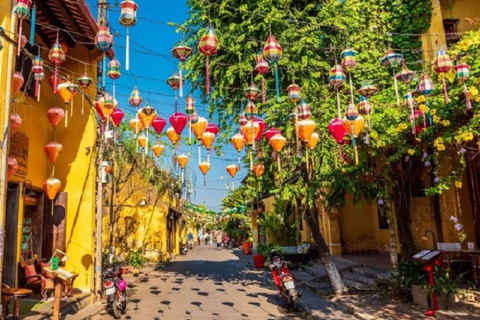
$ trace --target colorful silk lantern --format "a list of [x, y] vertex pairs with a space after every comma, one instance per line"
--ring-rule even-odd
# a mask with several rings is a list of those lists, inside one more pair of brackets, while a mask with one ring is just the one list
[[342, 51], [340, 55], [341, 61], [341, 66], [344, 71], [349, 73], [349, 77], [350, 91], [351, 99], [350, 103], [353, 104], [354, 102], [353, 89], [352, 76], [352, 72], [356, 69], [357, 65], [356, 58], [356, 52], [353, 50], [348, 48], [343, 51]]
[[136, 135], [141, 132], [142, 128], [143, 130], [143, 125], [141, 121], [137, 118], [134, 118], [129, 121], [130, 126], [135, 134]]
[[[416, 90], [419, 94], [425, 95], [429, 95], [434, 89], [434, 85], [430, 77], [424, 72], [421, 76]], [[430, 110], [430, 103], [428, 100], [428, 114], [429, 122], [430, 126], [433, 123], [433, 119]]]
[[114, 80], [119, 79], [121, 75], [120, 70], [120, 62], [116, 59], [111, 59], [108, 64], [107, 75], [110, 79]]
[[[93, 81], [86, 73], [81, 76], [82, 77], [77, 78], [77, 85], [80, 86], [83, 90], [87, 90], [89, 86], [93, 83]], [[84, 106], [85, 94], [82, 94], [82, 100], [81, 117], [83, 121], [84, 111]], [[86, 65], [85, 68], [86, 70]]]
[[245, 143], [243, 135], [239, 133], [237, 133], [231, 138], [232, 144], [238, 153], [240, 153], [243, 148]]
[[40, 100], [40, 82], [44, 80], [45, 79], [45, 75], [44, 72], [40, 72], [42, 73], [35, 73], [34, 75], [34, 79], [36, 83], [35, 88], [35, 95], [37, 98], [37, 102], [41, 101]]
[[236, 174], [238, 171], [238, 166], [235, 164], [231, 164], [226, 167], [226, 170], [231, 177], [234, 178]]
[[409, 68], [405, 65], [404, 64], [401, 71], [395, 75], [396, 79], [401, 81], [405, 83], [406, 84], [410, 83], [413, 78], [414, 78], [415, 74], [415, 72], [408, 69]]
[[[206, 175], [210, 169], [211, 168], [211, 164], [209, 162], [205, 161], [204, 161], [200, 163], [199, 164], [198, 166], [204, 177], [204, 188], [206, 188]], [[208, 214], [208, 209], [207, 212]]]
[[455, 66], [456, 76], [456, 78], [461, 81], [464, 87], [464, 93], [466, 104], [467, 111], [468, 110], [472, 108], [472, 104], [468, 93], [468, 88], [465, 82], [469, 77], [470, 75], [470, 67], [467, 63], [461, 62]]
[[176, 72], [174, 72], [172, 76], [171, 76], [167, 79], [167, 83], [174, 91], [178, 90], [181, 85], [181, 79], [178, 73]]
[[34, 96], [38, 98], [39, 98], [40, 82], [42, 80], [44, 80], [37, 76], [41, 74], [42, 74], [44, 79], [44, 72], [43, 59], [40, 58], [40, 56], [37, 56], [32, 59], [32, 73], [34, 74], [35, 84]]
[[[43, 188], [45, 192], [45, 193], [50, 200], [54, 200], [57, 195], [61, 189], [62, 185], [60, 180], [53, 177], [50, 177], [43, 182]], [[52, 212], [53, 210], [53, 205], [52, 207]]]
[[288, 98], [291, 103], [296, 104], [301, 98], [300, 92], [300, 88], [297, 84], [293, 83], [287, 87]]
[[373, 109], [372, 105], [368, 100], [366, 97], [362, 96], [360, 97], [360, 101], [358, 105], [359, 114], [370, 115]]
[[244, 115], [243, 113], [239, 115], [239, 121], [238, 121], [240, 126], [242, 127], [242, 126], [246, 125], [246, 124], [248, 121], [245, 115], [245, 113]]
[[308, 119], [304, 120], [301, 120], [295, 125], [298, 126], [298, 133], [301, 140], [306, 143], [310, 140], [310, 138], [316, 127], [316, 123], [312, 120]]
[[159, 142], [153, 146], [152, 145], [152, 150], [153, 154], [157, 157], [160, 157], [163, 152], [164, 148], [163, 144], [162, 146]]
[[286, 143], [286, 139], [283, 135], [279, 133], [280, 134], [275, 134], [269, 141], [269, 143], [276, 152], [281, 152]]
[[196, 124], [198, 122], [199, 118], [198, 114], [195, 112], [193, 113], [188, 116], [188, 120], [190, 124]]
[[364, 84], [358, 91], [358, 93], [362, 96], [366, 97], [367, 99], [374, 95], [378, 90], [376, 87], [370, 84]]
[[252, 120], [258, 117], [258, 111], [255, 105], [252, 101], [248, 101], [244, 114], [247, 120]]
[[65, 53], [62, 47], [58, 42], [58, 35], [57, 37], [57, 41], [53, 46], [49, 52], [48, 57], [50, 62], [52, 62], [55, 66], [54, 76], [53, 89], [55, 95], [57, 91], [58, 79], [58, 66], [64, 62], [66, 57]]
[[280, 90], [278, 66], [278, 62], [282, 59], [283, 51], [280, 45], [275, 37], [271, 32], [266, 41], [265, 45], [263, 49], [263, 56], [265, 60], [274, 65], [275, 81], [276, 90], [277, 102], [280, 102]]
[[439, 49], [436, 54], [436, 56], [433, 63], [434, 66], [434, 70], [438, 73], [444, 74], [442, 78], [443, 87], [444, 95], [444, 100], [445, 104], [449, 104], [449, 98], [448, 93], [445, 73], [449, 72], [451, 70], [452, 66], [452, 60], [444, 49]]
[[156, 118], [156, 110], [151, 106], [147, 103], [148, 104], [137, 112], [137, 116], [140, 121], [145, 129], [148, 130]]
[[347, 131], [346, 131], [344, 127], [341, 119], [335, 118], [330, 122], [328, 126], [328, 130], [337, 143], [338, 144], [342, 144], [344, 140]]
[[210, 132], [214, 134], [216, 137], [219, 132], [219, 127], [217, 126], [213, 123], [210, 123], [206, 126], [205, 131], [206, 132]]
[[173, 145], [175, 145], [178, 141], [180, 139], [180, 135], [177, 133], [173, 127], [169, 127], [166, 132], [167, 134], [168, 139], [170, 140]]
[[65, 111], [65, 127], [69, 126], [68, 125], [68, 110], [67, 106], [70, 102], [70, 116], [73, 116], [73, 99], [78, 93], [79, 88], [76, 84], [69, 82], [71, 81], [67, 81], [63, 83], [60, 83], [57, 87], [57, 92], [64, 101], [66, 110]]
[[117, 100], [113, 98], [110, 94], [106, 93], [102, 96], [96, 101], [95, 105], [96, 109], [101, 111], [101, 116], [103, 115], [104, 118], [109, 118], [118, 105]]
[[51, 107], [51, 108], [47, 110], [47, 116], [48, 120], [53, 127], [56, 128], [61, 121], [62, 121], [65, 115], [65, 113], [63, 109], [58, 107]]
[[18, 165], [18, 161], [15, 159], [17, 158], [9, 157], [8, 156], [7, 163], [7, 181], [11, 180], [11, 179], [15, 174], [18, 170], [19, 166]]
[[10, 126], [9, 130], [10, 134], [10, 137], [13, 137], [18, 131], [18, 130], [22, 123], [23, 122], [22, 119], [19, 114], [15, 113], [12, 113], [10, 116]]
[[249, 87], [244, 90], [245, 95], [247, 99], [253, 102], [255, 102], [260, 92], [260, 91], [256, 85], [252, 82]]
[[268, 62], [264, 59], [262, 50], [258, 53], [255, 58], [256, 62], [255, 70], [260, 74], [261, 74], [262, 80], [262, 102], [264, 105], [266, 101], [265, 94], [265, 84], [264, 75], [267, 71], [268, 73], [269, 67]]
[[242, 134], [245, 141], [248, 145], [253, 145], [254, 141], [258, 134], [260, 130], [260, 126], [257, 122], [253, 121], [248, 121], [246, 125], [242, 128]]
[[15, 71], [13, 76], [12, 91], [12, 95], [15, 95], [21, 88], [24, 82], [24, 78], [21, 72]]
[[21, 46], [22, 28], [23, 22], [24, 19], [28, 19], [30, 16], [30, 10], [31, 0], [17, 0], [13, 11], [19, 20], [19, 25], [17, 51], [17, 56], [21, 55], [20, 54]]
[[357, 164], [359, 163], [358, 152], [358, 148], [356, 143], [356, 139], [363, 128], [364, 126], [364, 118], [361, 116], [357, 114], [357, 116], [356, 117], [346, 114], [345, 118], [342, 120], [343, 124], [344, 127], [347, 132], [350, 132], [350, 134], [352, 141], [352, 145], [354, 148], [355, 159], [355, 163]]
[[[398, 91], [398, 87], [397, 78], [395, 73], [395, 69], [399, 67], [399, 66], [403, 64], [404, 60], [403, 54], [398, 53], [394, 53], [391, 49], [388, 49], [387, 51], [380, 61], [380, 63], [386, 67], [392, 68], [395, 92], [398, 107], [400, 104], [400, 100]], [[365, 97], [369, 98], [368, 96]]]
[[56, 160], [58, 157], [63, 148], [63, 146], [59, 143], [55, 141], [51, 141], [45, 145], [44, 150], [47, 156], [51, 163], [55, 164]]
[[132, 0], [123, 0], [120, 5], [120, 12], [119, 23], [127, 28], [126, 34], [126, 59], [125, 68], [128, 72], [129, 68], [129, 47], [130, 49], [129, 42], [129, 28], [137, 24], [137, 15], [138, 5]]
[[105, 53], [107, 51], [113, 46], [113, 37], [109, 30], [108, 26], [104, 25], [101, 25], [98, 30], [95, 39], [95, 44], [98, 49], [103, 52], [102, 73], [102, 87], [106, 87], [107, 60]]
[[203, 144], [207, 150], [210, 150], [213, 144], [215, 138], [215, 134], [214, 134], [211, 132], [209, 132], [205, 131], [202, 135], [202, 136], [201, 140]]
[[152, 121], [151, 126], [154, 128], [155, 132], [159, 135], [161, 134], [166, 124], [166, 120], [159, 116], [156, 116], [154, 120]]
[[199, 44], [199, 51], [206, 56], [206, 71], [205, 75], [206, 85], [206, 94], [209, 95], [210, 93], [210, 85], [209, 62], [209, 57], [214, 55], [217, 53], [219, 42], [214, 30], [213, 26], [209, 25], [206, 29], [205, 33], [201, 38]]
[[255, 138], [256, 141], [260, 141], [262, 137], [266, 127], [266, 123], [261, 119], [259, 118], [255, 118], [257, 119], [252, 120], [259, 124], [259, 130], [256, 137]]
[[179, 112], [177, 112], [175, 113], [169, 117], [170, 124], [171, 124], [177, 134], [180, 135], [187, 123], [188, 118], [187, 115], [184, 114]]
[[186, 102], [185, 111], [187, 115], [189, 115], [193, 114], [195, 111], [195, 99], [193, 97], [189, 96], [186, 99], [185, 104]]
[[129, 98], [129, 104], [133, 107], [138, 107], [142, 104], [143, 100], [137, 87], [135, 87], [132, 91], [132, 92]]
[[183, 83], [182, 66], [182, 62], [186, 61], [186, 60], [192, 53], [192, 48], [182, 45], [178, 45], [173, 48], [171, 52], [173, 56], [179, 60], [179, 75], [180, 79], [179, 96], [183, 98]]
[[413, 94], [409, 91], [403, 96], [404, 100], [404, 106], [406, 106], [410, 108], [411, 113], [410, 120], [411, 118], [411, 123], [412, 133], [415, 134], [415, 126], [414, 107], [414, 101]]
[[120, 125], [124, 117], [124, 113], [121, 109], [117, 108], [113, 111], [113, 112], [111, 116], [111, 120], [114, 126], [118, 128]]
[[137, 139], [138, 143], [142, 148], [146, 148], [147, 147], [148, 139], [145, 135], [140, 135]]
[[331, 70], [329, 76], [328, 81], [329, 79], [330, 84], [336, 88], [343, 86], [345, 79], [346, 81], [346, 76], [343, 70], [341, 65], [335, 65]]
[[187, 164], [189, 159], [187, 155], [183, 154], [182, 154], [177, 157], [177, 162], [183, 170], [185, 168]]
[[265, 167], [263, 163], [257, 163], [253, 166], [252, 170], [257, 177], [261, 177], [264, 173], [265, 169]]
[[309, 104], [302, 100], [298, 107], [298, 117], [300, 117], [302, 119], [309, 119], [311, 115], [310, 107]]
[[199, 140], [201, 140], [203, 134], [208, 124], [208, 123], [207, 119], [203, 117], [199, 117], [197, 122], [195, 123], [191, 123], [190, 125], [193, 130], [195, 137]]
[[308, 149], [313, 150], [315, 148], [319, 141], [319, 137], [318, 133], [314, 132], [313, 132], [310, 137], [306, 145]]
[[273, 136], [277, 134], [281, 134], [281, 132], [278, 128], [272, 127], [265, 131], [265, 137], [268, 142]]

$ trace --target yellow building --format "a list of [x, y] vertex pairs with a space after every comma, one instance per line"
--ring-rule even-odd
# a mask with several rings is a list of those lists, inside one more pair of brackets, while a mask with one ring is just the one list
[[[96, 78], [96, 59], [101, 53], [94, 50], [94, 40], [98, 28], [91, 14], [83, 1], [65, 1], [54, 4], [47, 1], [39, 1], [37, 5], [37, 21], [34, 44], [26, 43], [25, 50], [34, 55], [40, 54], [45, 66], [44, 71], [46, 78], [41, 82], [38, 102], [35, 93], [31, 71], [32, 61], [25, 52], [16, 57], [16, 46], [2, 38], [4, 47], [0, 54], [0, 102], [4, 107], [0, 108], [1, 132], [11, 131], [10, 114], [20, 115], [22, 121], [17, 133], [6, 140], [7, 144], [3, 145], [4, 153], [9, 150], [8, 156], [17, 160], [18, 170], [8, 182], [2, 184], [2, 200], [1, 213], [6, 217], [4, 230], [0, 230], [4, 234], [3, 283], [17, 287], [23, 276], [20, 262], [32, 262], [33, 258], [49, 260], [57, 249], [67, 254], [68, 260], [63, 268], [79, 274], [73, 286], [86, 292], [93, 292], [94, 263], [96, 130], [97, 126], [96, 115], [85, 100], [84, 113], [81, 117], [82, 98], [79, 93], [70, 104], [65, 104], [61, 97], [54, 95], [49, 79], [54, 69], [48, 58], [49, 51], [57, 37], [66, 51], [66, 60], [60, 65], [58, 81], [70, 80], [74, 83], [84, 72], [92, 79]], [[7, 36], [16, 40], [18, 20], [13, 13], [13, 1], [5, 1], [0, 8], [0, 23]], [[42, 184], [51, 175], [61, 181], [61, 189], [54, 201], [54, 208], [46, 196]], [[55, 106], [64, 109], [67, 115], [54, 130], [47, 117], [47, 110]], [[52, 141], [60, 143], [63, 147], [53, 168], [44, 150], [45, 145]], [[21, 72], [25, 80], [19, 92], [14, 96], [10, 95], [14, 70]], [[80, 89], [92, 98], [96, 95], [96, 87], [93, 83], [87, 90]], [[23, 34], [29, 36], [30, 21], [23, 21]]]

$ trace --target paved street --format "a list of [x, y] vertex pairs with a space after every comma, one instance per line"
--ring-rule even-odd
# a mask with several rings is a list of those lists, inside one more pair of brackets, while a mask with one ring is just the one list
[[[303, 311], [299, 312], [289, 312], [282, 307], [282, 301], [278, 296], [269, 273], [254, 270], [230, 251], [225, 249], [218, 250], [209, 244], [196, 247], [185, 256], [178, 257], [175, 262], [164, 268], [159, 268], [141, 277], [129, 290], [130, 300], [127, 313], [122, 319], [176, 319], [307, 319], [312, 318]], [[111, 315], [97, 315], [94, 320], [112, 319]]]

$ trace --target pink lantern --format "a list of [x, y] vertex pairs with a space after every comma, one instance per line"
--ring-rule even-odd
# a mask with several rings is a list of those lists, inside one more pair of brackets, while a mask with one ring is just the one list
[[184, 114], [179, 112], [177, 112], [175, 113], [169, 117], [169, 120], [172, 126], [177, 134], [180, 135], [187, 123], [188, 119], [187, 115]]
[[268, 142], [275, 134], [281, 134], [281, 132], [278, 128], [272, 127], [265, 131], [265, 137]]
[[266, 123], [261, 119], [259, 118], [257, 118], [252, 121], [259, 123], [259, 130], [257, 135], [255, 139], [256, 141], [260, 141], [262, 137], [266, 127]]
[[206, 127], [204, 131], [206, 132], [210, 132], [214, 134], [216, 137], [219, 131], [219, 127], [212, 123], [209, 123]]
[[18, 163], [16, 159], [12, 157], [8, 157], [8, 161], [7, 164], [8, 168], [7, 175], [7, 181], [8, 181], [14, 176], [18, 169]]
[[13, 113], [12, 113], [10, 117], [10, 136], [12, 137], [15, 135], [19, 128], [22, 123], [22, 119], [19, 114]]
[[124, 117], [124, 112], [118, 108], [114, 110], [111, 116], [111, 119], [115, 127], [119, 127], [120, 124]]
[[158, 116], [153, 120], [152, 124], [152, 128], [153, 127], [157, 134], [161, 134], [166, 124], [166, 120], [159, 116]]
[[338, 144], [342, 144], [346, 133], [346, 130], [341, 120], [337, 118], [335, 118], [329, 123], [328, 128], [329, 131], [332, 136], [336, 141]]

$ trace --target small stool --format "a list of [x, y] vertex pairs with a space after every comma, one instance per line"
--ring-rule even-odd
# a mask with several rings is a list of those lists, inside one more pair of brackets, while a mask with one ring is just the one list
[[[3, 288], [1, 292], [2, 298], [6, 298], [4, 299], [7, 300], [7, 297], [12, 297], [14, 301], [13, 319], [18, 319], [19, 315], [19, 310], [21, 298], [29, 296], [32, 292], [32, 290], [23, 288]], [[3, 307], [5, 313], [7, 309], [7, 307], [5, 304]]]

